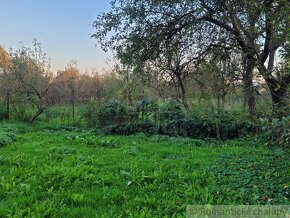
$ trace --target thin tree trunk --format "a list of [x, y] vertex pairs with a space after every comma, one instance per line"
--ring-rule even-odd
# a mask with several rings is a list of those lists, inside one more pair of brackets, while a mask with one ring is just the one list
[[72, 91], [71, 97], [72, 109], [72, 123], [74, 126], [75, 120], [75, 93], [74, 86], [71, 91]]
[[38, 110], [31, 119], [29, 123], [32, 124], [43, 112], [47, 107], [42, 107], [38, 109]]
[[247, 97], [246, 88], [244, 84], [243, 97], [243, 108], [246, 112], [247, 110]]
[[227, 93], [225, 92], [223, 92], [221, 98], [221, 104], [223, 109], [224, 109], [226, 100], [226, 97]]
[[245, 72], [243, 76], [244, 84], [244, 88], [247, 105], [247, 109], [249, 118], [251, 121], [255, 121], [256, 119], [256, 103], [255, 90], [253, 82], [253, 72], [255, 65], [255, 61], [256, 60], [247, 58], [246, 63], [246, 67]]
[[133, 99], [131, 94], [129, 93], [127, 93], [127, 97], [128, 103], [129, 105], [133, 105]]
[[220, 108], [220, 95], [218, 93], [217, 98], [217, 104], [219, 110]]
[[6, 119], [10, 119], [10, 92], [8, 89], [6, 92]]
[[181, 91], [181, 96], [182, 104], [183, 104], [186, 111], [190, 110], [189, 109], [188, 99], [187, 99], [185, 86], [181, 78], [179, 77], [181, 76], [177, 76], [178, 83]]

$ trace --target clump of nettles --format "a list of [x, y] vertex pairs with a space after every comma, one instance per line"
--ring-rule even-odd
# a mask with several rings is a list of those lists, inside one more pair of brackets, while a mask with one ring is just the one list
[[2, 147], [11, 143], [14, 141], [15, 141], [16, 137], [17, 136], [13, 133], [12, 132], [8, 132], [0, 131], [0, 147]]

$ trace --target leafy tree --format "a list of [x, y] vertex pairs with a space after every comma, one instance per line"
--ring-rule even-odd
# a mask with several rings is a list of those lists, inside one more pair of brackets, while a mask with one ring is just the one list
[[77, 68], [77, 64], [75, 61], [71, 61], [65, 69], [61, 71], [58, 71], [57, 74], [56, 78], [54, 80], [57, 85], [55, 88], [54, 93], [54, 97], [59, 99], [59, 101], [66, 99], [70, 102], [72, 109], [72, 121], [74, 124], [75, 118], [75, 107], [77, 96], [77, 84], [79, 83], [80, 73], [78, 69]]
[[242, 72], [243, 70], [240, 62], [240, 54], [236, 51], [232, 50], [228, 51], [222, 50], [220, 48], [216, 48], [211, 51], [207, 57], [202, 63], [199, 67], [199, 75], [203, 76], [205, 89], [208, 89], [217, 101], [217, 105], [219, 109], [224, 107], [226, 100], [226, 96], [230, 91], [234, 91], [234, 87], [240, 84], [241, 80]]
[[49, 62], [47, 61], [46, 54], [42, 52], [41, 45], [36, 39], [33, 42], [33, 49], [25, 47], [24, 45], [16, 51], [12, 51], [10, 55], [11, 59], [11, 67], [10, 72], [5, 75], [5, 80], [9, 85], [13, 96], [17, 104], [23, 103], [33, 105], [31, 106], [36, 106], [37, 110], [31, 118], [29, 118], [29, 122], [32, 123], [49, 107], [53, 104], [50, 94], [50, 90], [53, 85], [51, 72], [49, 70]]
[[136, 98], [137, 91], [136, 93], [136, 91], [139, 84], [139, 80], [136, 75], [136, 74], [133, 73], [135, 69], [131, 67], [128, 65], [117, 64], [116, 66], [115, 64], [115, 70], [116, 74], [119, 78], [119, 80], [117, 80], [119, 84], [118, 85], [120, 90], [119, 91], [121, 95], [122, 100], [128, 104], [131, 105], [133, 105], [134, 98]]
[[4, 71], [5, 67], [6, 69], [9, 63], [10, 63], [10, 59], [9, 54], [1, 45], [0, 48], [0, 67], [1, 71]]
[[101, 100], [104, 96], [105, 89], [104, 84], [105, 86], [104, 78], [97, 72], [93, 71], [90, 73], [83, 73], [79, 75], [79, 78], [77, 86], [78, 94], [78, 101], [83, 102], [88, 102], [89, 100], [93, 100], [97, 101]]
[[281, 107], [285, 107], [285, 91], [290, 82], [290, 74], [287, 72], [278, 78], [273, 69], [276, 51], [283, 47], [289, 36], [289, 13], [290, 3], [286, 0], [264, 0], [256, 1], [252, 0], [232, 1], [176, 0], [171, 1], [159, 0], [150, 1], [128, 0], [115, 0], [110, 2], [112, 6], [111, 11], [99, 15], [94, 23], [96, 31], [92, 36], [98, 40], [104, 49], [112, 48], [122, 61], [140, 65], [146, 60], [155, 59], [162, 53], [166, 53], [168, 46], [171, 47], [176, 43], [176, 39], [185, 38], [189, 40], [198, 39], [200, 49], [205, 51], [214, 45], [227, 45], [233, 48], [238, 48], [242, 53], [245, 66], [245, 72], [243, 78], [247, 93], [248, 110], [251, 119], [255, 119], [255, 109], [256, 105], [255, 94], [255, 88], [253, 84], [254, 70], [256, 67], [265, 80], [269, 88], [272, 98], [274, 113], [280, 116], [284, 115], [277, 113]]
[[189, 76], [195, 72], [195, 62], [199, 60], [202, 55], [193, 53], [194, 48], [190, 44], [185, 42], [177, 41], [175, 47], [168, 49], [165, 53], [161, 55], [154, 61], [150, 61], [147, 67], [152, 68], [150, 67], [156, 68], [158, 73], [160, 74], [160, 78], [164, 80], [168, 84], [175, 89], [175, 92], [176, 100], [181, 102], [186, 110], [188, 111], [189, 107], [189, 103], [187, 97], [187, 88], [186, 83]]
[[9, 119], [10, 113], [10, 96], [11, 90], [9, 82], [7, 79], [9, 77], [9, 73], [11, 69], [11, 58], [9, 54], [4, 48], [0, 46], [0, 84], [2, 88], [1, 92], [5, 95], [6, 107], [5, 118]]

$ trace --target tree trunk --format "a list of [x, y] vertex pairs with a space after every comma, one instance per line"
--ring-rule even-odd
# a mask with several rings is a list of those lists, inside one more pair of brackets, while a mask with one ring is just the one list
[[244, 84], [243, 97], [243, 108], [246, 112], [247, 110], [247, 95], [245, 86]]
[[221, 98], [221, 105], [224, 110], [225, 106], [227, 92], [223, 92]]
[[72, 125], [74, 125], [75, 121], [75, 91], [74, 86], [71, 90], [71, 96], [72, 110]]
[[128, 105], [133, 105], [133, 98], [131, 94], [129, 93], [127, 93], [127, 97]]
[[47, 107], [42, 107], [38, 109], [38, 110], [31, 119], [29, 123], [32, 124], [43, 112]]
[[6, 119], [10, 119], [10, 92], [8, 89], [6, 92]]
[[280, 118], [289, 114], [289, 107], [287, 104], [287, 98], [288, 100], [287, 92], [288, 80], [283, 80], [283, 78], [281, 83], [279, 83], [276, 79], [272, 78], [265, 78], [267, 84], [269, 88], [271, 94], [272, 104], [272, 112], [274, 117]]
[[182, 103], [183, 104], [186, 111], [188, 111], [189, 110], [188, 99], [187, 99], [185, 86], [181, 78], [179, 77], [181, 76], [177, 76], [178, 85], [179, 85], [181, 93], [181, 97], [180, 95]]
[[277, 78], [277, 79], [272, 76], [274, 67], [275, 56], [276, 50], [277, 52], [278, 47], [275, 47], [269, 51], [268, 65], [267, 69], [263, 66], [262, 65], [259, 69], [260, 73], [263, 75], [271, 94], [272, 104], [272, 115], [275, 117], [280, 118], [289, 114], [289, 108], [287, 104], [287, 88], [290, 82], [290, 74], [283, 76], [282, 75], [279, 79], [279, 74]]
[[246, 63], [246, 68], [243, 76], [244, 84], [244, 88], [247, 105], [247, 108], [249, 119], [254, 122], [256, 119], [256, 105], [255, 88], [253, 82], [253, 72], [255, 65], [255, 60], [253, 59], [247, 58]]
[[286, 91], [282, 90], [279, 90], [272, 93], [271, 94], [272, 99], [273, 103], [273, 115], [278, 118], [282, 118], [283, 116], [287, 116], [289, 113], [289, 106], [288, 106], [286, 101], [287, 95]]
[[144, 106], [142, 106], [141, 109], [141, 120], [144, 121]]
[[218, 109], [221, 109], [221, 102], [220, 104], [221, 99], [219, 98], [221, 98], [220, 94], [217, 94], [217, 105]]

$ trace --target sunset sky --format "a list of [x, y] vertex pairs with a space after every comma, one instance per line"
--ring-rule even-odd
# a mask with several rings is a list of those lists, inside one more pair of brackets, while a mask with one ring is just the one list
[[93, 68], [101, 72], [106, 65], [106, 59], [107, 55], [97, 46], [95, 41], [89, 37], [94, 31], [91, 26], [96, 17], [99, 12], [109, 10], [109, 0], [0, 0], [1, 9], [0, 18], [0, 45], [7, 49], [11, 48], [16, 49], [20, 46], [20, 42], [27, 46], [32, 46], [33, 39], [37, 38], [42, 44], [43, 49], [51, 59], [52, 70], [55, 71], [59, 69], [63, 69], [71, 60], [77, 60], [80, 71], [89, 71]]

